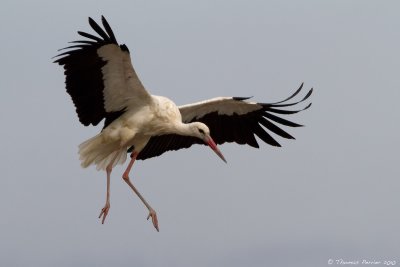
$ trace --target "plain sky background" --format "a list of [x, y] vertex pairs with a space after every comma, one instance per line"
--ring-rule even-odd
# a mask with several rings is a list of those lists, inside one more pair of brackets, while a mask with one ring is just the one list
[[[0, 266], [263, 266], [328, 266], [328, 260], [396, 260], [400, 265], [400, 174], [399, 170], [400, 100], [400, 1], [180, 1], [17, 1], [3, 0], [0, 5], [0, 87], [1, 155], [0, 204]], [[119, 42], [129, 46], [137, 73], [148, 90], [154, 94], [167, 96], [180, 105], [217, 96], [253, 96], [255, 101], [272, 102], [286, 98], [304, 81], [306, 88], [315, 87], [311, 109], [288, 118], [307, 126], [288, 130], [297, 140], [281, 140], [282, 148], [274, 148], [262, 143], [260, 150], [231, 144], [220, 147], [228, 161], [226, 165], [204, 146], [168, 153], [154, 159], [137, 162], [132, 171], [133, 181], [159, 214], [160, 230], [158, 234], [146, 219], [147, 210], [120, 177], [126, 165], [115, 168], [111, 182], [111, 210], [104, 226], [97, 217], [105, 201], [106, 180], [104, 172], [80, 168], [77, 152], [78, 145], [98, 132], [101, 127], [84, 127], [79, 123], [71, 100], [65, 91], [63, 70], [50, 59], [69, 41], [79, 39], [76, 30], [91, 31], [86, 18], [91, 15], [98, 22], [102, 13], [108, 19]]]

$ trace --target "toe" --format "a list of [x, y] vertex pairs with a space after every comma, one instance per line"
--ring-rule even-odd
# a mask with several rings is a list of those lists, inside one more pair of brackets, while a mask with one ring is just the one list
[[159, 232], [159, 229], [157, 216], [155, 211], [151, 209], [149, 212], [149, 215], [147, 217], [147, 221], [151, 216], [153, 226], [155, 227], [158, 232]]
[[102, 208], [101, 212], [98, 218], [100, 218], [98, 219], [102, 218], [102, 224], [104, 224], [106, 218], [109, 210], [109, 205], [106, 205], [106, 206]]

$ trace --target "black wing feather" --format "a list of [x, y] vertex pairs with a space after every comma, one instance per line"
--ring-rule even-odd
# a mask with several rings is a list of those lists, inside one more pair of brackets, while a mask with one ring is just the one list
[[310, 90], [305, 97], [301, 100], [297, 102], [285, 104], [265, 104], [268, 105], [275, 107], [284, 107], [293, 106], [298, 104], [306, 100], [312, 93], [313, 89], [310, 89]]
[[273, 146], [280, 147], [281, 145], [270, 135], [258, 124], [257, 124], [253, 126], [253, 132], [261, 139], [265, 142]]
[[116, 37], [115, 36], [112, 30], [112, 29], [107, 21], [103, 15], [102, 17], [102, 22], [105, 29], [110, 39], [113, 43], [117, 43]]
[[[149, 158], [158, 156], [162, 154], [167, 151], [178, 150], [184, 148], [188, 148], [195, 144], [200, 144], [201, 140], [193, 137], [187, 136], [182, 136], [174, 134], [166, 134], [168, 135], [155, 136], [151, 138], [143, 150], [139, 154], [137, 158], [143, 160]], [[127, 151], [129, 152], [134, 148], [131, 148]]]
[[66, 79], [66, 88], [74, 103], [80, 121], [83, 125], [87, 126], [91, 124], [96, 125], [105, 118], [105, 127], [122, 114], [123, 110], [115, 112], [106, 112], [104, 106], [104, 99], [103, 92], [104, 88], [102, 68], [107, 62], [100, 58], [97, 53], [98, 49], [105, 45], [112, 44], [118, 45], [117, 41], [107, 21], [102, 16], [102, 20], [105, 31], [91, 18], [89, 18], [89, 24], [100, 37], [84, 32], [78, 30], [78, 34], [91, 40], [80, 40], [69, 42], [77, 44], [61, 49], [62, 50], [66, 49], [68, 50], [57, 55], [58, 59], [53, 61], [64, 67]]
[[271, 120], [283, 125], [291, 127], [299, 127], [304, 126], [287, 120], [274, 115], [266, 112], [264, 112], [263, 116]]
[[80, 31], [77, 32], [77, 33], [82, 36], [93, 40], [99, 43], [103, 42], [104, 40], [98, 37], [88, 33]]
[[[298, 90], [288, 98], [282, 101], [271, 103], [258, 103], [262, 108], [245, 114], [221, 115], [215, 111], [207, 114], [200, 118], [195, 119], [186, 123], [197, 121], [204, 123], [209, 127], [211, 135], [217, 144], [222, 144], [226, 142], [235, 142], [239, 144], [246, 144], [256, 148], [259, 148], [255, 135], [266, 143], [278, 147], [282, 146], [265, 130], [268, 130], [281, 137], [288, 139], [295, 139], [289, 134], [277, 125], [282, 125], [290, 127], [300, 127], [301, 125], [284, 119], [270, 113], [273, 113], [285, 115], [297, 113], [310, 107], [311, 103], [301, 110], [288, 110], [280, 108], [296, 105], [308, 99], [312, 93], [312, 89], [299, 101], [292, 103], [284, 103], [293, 98], [302, 90], [303, 83]], [[137, 158], [142, 160], [160, 155], [167, 151], [176, 150], [189, 147], [194, 144], [204, 144], [200, 139], [192, 137], [182, 136], [174, 134], [158, 136], [152, 137], [148, 143], [139, 154]], [[239, 101], [244, 101], [249, 98], [236, 97], [232, 100]]]
[[300, 86], [292, 95], [285, 99], [281, 101], [273, 103], [273, 104], [277, 104], [285, 102], [293, 98], [301, 91], [304, 84], [303, 82]]
[[295, 138], [277, 126], [276, 125], [265, 118], [260, 116], [259, 121], [262, 125], [276, 134], [284, 138], [289, 139], [295, 139]]
[[89, 17], [89, 23], [90, 25], [97, 33], [98, 34], [104, 39], [102, 40], [111, 39], [109, 35], [107, 35], [107, 34], [93, 19]]

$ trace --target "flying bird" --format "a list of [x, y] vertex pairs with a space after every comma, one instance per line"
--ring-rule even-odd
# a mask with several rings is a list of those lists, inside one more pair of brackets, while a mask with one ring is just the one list
[[77, 33], [87, 39], [69, 42], [73, 44], [58, 51], [63, 50], [54, 62], [64, 67], [66, 90], [71, 97], [80, 121], [84, 126], [97, 125], [104, 120], [104, 125], [100, 133], [79, 145], [80, 165], [85, 168], [94, 164], [98, 170], [105, 170], [107, 181], [106, 202], [99, 216], [103, 225], [110, 208], [110, 178], [112, 169], [118, 164], [123, 164], [130, 153], [130, 160], [122, 178], [140, 199], [149, 211], [147, 219], [151, 218], [153, 226], [159, 231], [157, 214], [133, 184], [128, 176], [136, 159], [143, 160], [158, 156], [168, 151], [188, 148], [194, 144], [206, 144], [226, 163], [225, 159], [217, 144], [233, 142], [259, 148], [255, 135], [270, 146], [281, 146], [270, 133], [288, 139], [295, 139], [279, 126], [298, 127], [302, 125], [286, 120], [281, 116], [297, 113], [310, 107], [311, 103], [300, 109], [292, 110], [285, 108], [299, 104], [309, 98], [312, 93], [312, 88], [298, 101], [291, 100], [302, 91], [303, 84], [289, 97], [281, 101], [272, 103], [262, 103], [252, 102], [246, 97], [219, 97], [178, 107], [168, 98], [149, 94], [139, 79], [132, 65], [129, 49], [125, 44], [119, 44], [107, 20], [102, 16], [102, 27], [89, 17], [89, 23], [98, 36], [79, 31]]

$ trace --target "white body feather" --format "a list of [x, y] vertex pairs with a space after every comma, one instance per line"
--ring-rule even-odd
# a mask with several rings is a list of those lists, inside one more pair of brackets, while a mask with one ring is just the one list
[[167, 98], [159, 96], [152, 96], [152, 100], [149, 105], [138, 108], [128, 110], [104, 129], [102, 132], [79, 145], [79, 153], [82, 167], [87, 167], [94, 164], [98, 170], [104, 170], [111, 161], [116, 157], [113, 166], [125, 163], [127, 156], [127, 150], [130, 146], [134, 146], [136, 152], [140, 152], [144, 147], [152, 136], [170, 133], [179, 133], [183, 126], [181, 120], [181, 115], [178, 108], [172, 101]]

